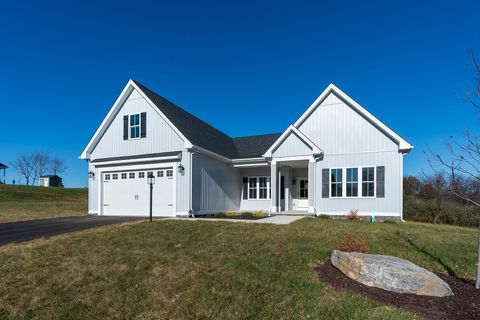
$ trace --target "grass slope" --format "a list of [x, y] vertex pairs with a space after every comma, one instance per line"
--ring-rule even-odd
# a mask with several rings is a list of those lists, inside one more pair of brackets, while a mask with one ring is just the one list
[[351, 233], [370, 243], [369, 252], [394, 255], [407, 259], [431, 270], [454, 273], [459, 276], [470, 277], [474, 276], [476, 229], [408, 223], [397, 225], [377, 223], [338, 221], [306, 218], [287, 226], [220, 222], [163, 220], [106, 227], [20, 245], [11, 245], [0, 248], [0, 318], [27, 319], [74, 318], [78, 319], [107, 318], [130, 319], [173, 318], [252, 319], [415, 319], [416, 317], [360, 296], [334, 289], [319, 281], [312, 266], [328, 257], [332, 247]]
[[43, 187], [0, 185], [0, 222], [24, 220], [52, 217], [79, 215], [87, 214], [87, 189], [48, 188]]

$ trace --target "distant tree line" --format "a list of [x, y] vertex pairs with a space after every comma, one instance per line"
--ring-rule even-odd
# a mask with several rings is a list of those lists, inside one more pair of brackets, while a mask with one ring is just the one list
[[470, 202], [458, 197], [451, 192], [452, 188], [460, 189], [465, 194], [471, 198], [480, 200], [480, 183], [478, 180], [465, 177], [453, 179], [440, 171], [429, 175], [424, 175], [421, 177], [410, 176], [404, 177], [404, 219], [426, 222], [452, 224], [464, 226], [478, 226], [480, 222], [480, 208], [471, 204]]
[[67, 167], [64, 160], [56, 157], [53, 157], [47, 153], [41, 152], [35, 152], [33, 153], [29, 153], [23, 154], [17, 157], [14, 161], [10, 162], [11, 167], [17, 171], [25, 180], [27, 185], [34, 185], [41, 176], [48, 174], [56, 175], [65, 171]]

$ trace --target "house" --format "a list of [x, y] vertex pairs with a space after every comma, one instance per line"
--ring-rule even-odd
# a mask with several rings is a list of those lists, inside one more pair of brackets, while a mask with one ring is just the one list
[[6, 174], [6, 169], [9, 167], [1, 163], [0, 164], [0, 170], [3, 170], [3, 182], [1, 178], [0, 180], [0, 184], [5, 184], [6, 182], [5, 178]]
[[229, 210], [261, 210], [271, 212], [299, 211], [308, 214], [325, 214], [344, 217], [350, 210], [358, 210], [359, 215], [402, 219], [403, 157], [414, 147], [333, 84], [329, 85], [304, 113], [281, 133], [233, 138], [215, 128], [135, 81], [130, 79], [79, 157], [88, 161], [89, 181], [89, 213], [101, 215], [147, 215], [149, 211], [149, 188], [146, 177], [154, 174], [153, 212], [154, 216], [180, 216], [197, 215]]
[[39, 178], [39, 186], [48, 187], [63, 187], [62, 178], [57, 175], [44, 175]]

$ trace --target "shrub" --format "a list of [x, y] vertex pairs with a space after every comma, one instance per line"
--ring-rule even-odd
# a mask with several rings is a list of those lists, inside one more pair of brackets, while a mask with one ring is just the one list
[[396, 221], [391, 219], [386, 219], [382, 222], [384, 223], [391, 224], [396, 224]]
[[335, 248], [336, 249], [340, 251], [347, 252], [366, 252], [368, 249], [368, 242], [364, 241], [362, 241], [353, 236], [353, 235], [349, 234], [346, 240]]
[[214, 214], [214, 217], [221, 218], [226, 217], [226, 216], [225, 212], [218, 212]]
[[356, 209], [354, 210], [350, 210], [350, 211], [347, 215], [347, 219], [351, 221], [357, 221], [361, 220], [360, 216], [358, 214], [358, 210]]
[[242, 212], [241, 215], [242, 217], [247, 218], [253, 218], [254, 216], [252, 212]]
[[318, 215], [318, 218], [323, 219], [331, 219], [331, 217], [329, 215], [325, 214], [322, 214]]
[[252, 214], [253, 217], [256, 218], [262, 218], [266, 216], [266, 213], [262, 211], [254, 211]]
[[235, 217], [237, 214], [237, 212], [233, 211], [228, 211], [226, 212], [225, 213], [226, 217]]

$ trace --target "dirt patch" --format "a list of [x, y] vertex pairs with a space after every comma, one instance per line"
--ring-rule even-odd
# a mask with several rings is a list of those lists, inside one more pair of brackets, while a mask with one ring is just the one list
[[380, 302], [393, 305], [401, 309], [415, 313], [428, 319], [447, 319], [451, 320], [460, 319], [480, 319], [480, 290], [476, 290], [472, 281], [462, 279], [447, 275], [435, 273], [441, 278], [449, 284], [454, 293], [454, 296], [448, 297], [430, 297], [411, 294], [404, 294], [396, 293], [377, 288], [367, 286], [353, 280], [348, 277], [332, 265], [330, 259], [314, 268], [319, 274], [321, 280], [337, 288], [345, 289], [358, 294], [361, 294]]

